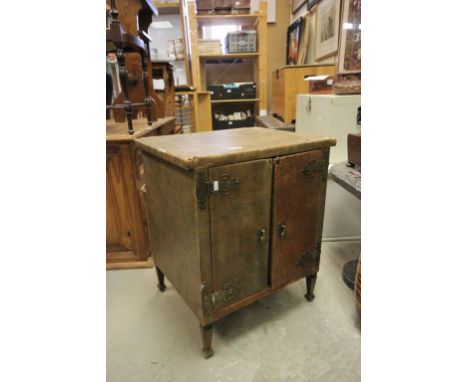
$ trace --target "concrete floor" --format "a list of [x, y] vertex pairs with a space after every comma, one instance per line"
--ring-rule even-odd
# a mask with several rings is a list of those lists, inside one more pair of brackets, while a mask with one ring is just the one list
[[129, 382], [151, 381], [166, 382], [209, 382], [213, 381], [254, 382], [321, 382], [360, 381], [360, 325], [355, 312], [353, 292], [341, 281], [341, 269], [344, 263], [357, 257], [360, 251], [360, 242], [322, 243], [321, 265], [315, 289], [315, 299], [309, 304], [304, 298], [305, 280], [299, 281], [273, 295], [240, 310], [216, 323], [213, 338], [214, 357], [204, 360], [201, 351], [201, 341], [198, 322], [193, 314], [169, 283], [167, 291], [161, 294], [157, 288], [154, 269], [108, 271], [107, 276], [107, 381], [112, 382], [122, 381]]

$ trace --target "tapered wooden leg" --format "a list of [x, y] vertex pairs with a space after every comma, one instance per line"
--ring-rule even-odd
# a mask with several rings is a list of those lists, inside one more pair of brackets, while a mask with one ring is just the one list
[[156, 266], [156, 270], [158, 281], [158, 287], [161, 292], [164, 292], [166, 288], [166, 286], [164, 282], [164, 277], [165, 279], [164, 273], [157, 267]]
[[211, 346], [212, 342], [213, 329], [213, 325], [209, 325], [205, 326], [200, 325], [201, 334], [202, 338], [203, 346], [202, 350], [205, 358], [209, 358], [213, 356], [214, 352]]
[[309, 302], [313, 300], [315, 296], [314, 297], [313, 291], [315, 286], [317, 275], [309, 275], [311, 276], [306, 276], [306, 293], [304, 296]]

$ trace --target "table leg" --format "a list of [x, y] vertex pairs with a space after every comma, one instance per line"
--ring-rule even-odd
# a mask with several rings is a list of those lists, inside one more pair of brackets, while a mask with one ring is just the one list
[[313, 300], [315, 296], [314, 297], [313, 290], [314, 290], [317, 277], [316, 273], [315, 275], [312, 275], [306, 276], [306, 293], [304, 296], [309, 302]]
[[157, 267], [156, 266], [156, 270], [158, 281], [158, 287], [161, 292], [164, 292], [166, 288], [165, 282], [164, 281], [165, 277], [163, 272]]
[[203, 346], [202, 350], [205, 358], [209, 358], [213, 356], [214, 352], [211, 346], [212, 346], [213, 325], [211, 324], [206, 326], [200, 325], [201, 334], [202, 338]]

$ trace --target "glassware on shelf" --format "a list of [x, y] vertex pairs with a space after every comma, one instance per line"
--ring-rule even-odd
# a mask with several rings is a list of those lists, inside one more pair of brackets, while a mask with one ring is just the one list
[[173, 40], [169, 40], [168, 42], [168, 46], [167, 53], [169, 61], [175, 61], [176, 59], [175, 45], [175, 41]]
[[177, 60], [183, 60], [184, 58], [184, 48], [182, 39], [176, 39], [175, 42], [174, 49], [175, 47], [175, 55]]

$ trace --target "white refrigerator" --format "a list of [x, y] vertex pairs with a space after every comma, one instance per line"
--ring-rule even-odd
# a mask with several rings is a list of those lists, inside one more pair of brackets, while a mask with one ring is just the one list
[[[337, 145], [330, 149], [330, 164], [347, 160], [347, 134], [360, 132], [360, 124], [358, 124], [358, 113], [360, 121], [360, 110], [361, 102], [360, 95], [320, 95], [305, 94], [297, 96], [296, 109], [296, 134], [312, 134], [337, 138]], [[323, 232], [323, 241], [359, 240], [361, 235], [360, 224], [360, 201], [354, 196], [333, 181], [328, 179]]]

